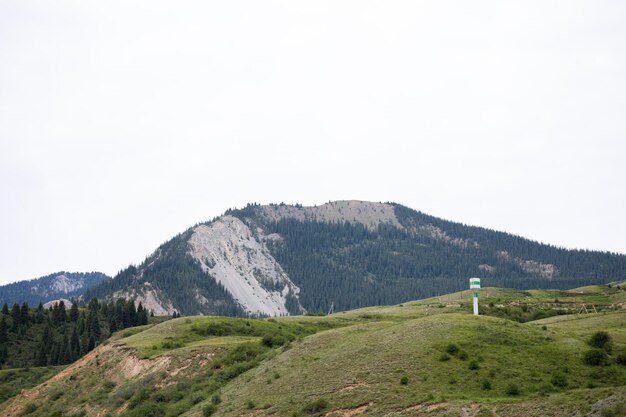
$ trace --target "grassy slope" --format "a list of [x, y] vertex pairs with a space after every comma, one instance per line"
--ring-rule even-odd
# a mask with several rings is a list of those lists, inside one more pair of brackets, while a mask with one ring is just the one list
[[[606, 312], [586, 315], [561, 315], [523, 324], [500, 317], [471, 316], [468, 294], [455, 294], [393, 306], [368, 308], [322, 317], [288, 317], [265, 320], [201, 317], [189, 317], [120, 332], [108, 344], [27, 395], [21, 395], [0, 406], [0, 414], [11, 416], [30, 409], [33, 416], [68, 415], [107, 415], [201, 416], [215, 394], [222, 396], [214, 416], [253, 415], [257, 416], [326, 415], [330, 416], [475, 415], [573, 415], [577, 410], [595, 415], [607, 414], [626, 399], [626, 367], [615, 364], [601, 368], [585, 365], [582, 360], [591, 333], [606, 329], [614, 338], [614, 355], [626, 349], [626, 311], [607, 306], [626, 302], [626, 293], [612, 285], [568, 291], [519, 291], [504, 289], [483, 289], [483, 304], [493, 303], [492, 315], [516, 314], [525, 307], [527, 315], [541, 308], [578, 310], [578, 303], [603, 305]], [[298, 339], [282, 347], [262, 347], [261, 339], [285, 332]], [[205, 334], [211, 326], [229, 327], [228, 336]], [[446, 361], [439, 360], [451, 343], [460, 349]], [[311, 404], [322, 399], [326, 403], [316, 415]], [[520, 395], [506, 394], [510, 384], [516, 384]], [[555, 375], [568, 385], [556, 387], [552, 382]], [[484, 389], [487, 380], [491, 389]]]

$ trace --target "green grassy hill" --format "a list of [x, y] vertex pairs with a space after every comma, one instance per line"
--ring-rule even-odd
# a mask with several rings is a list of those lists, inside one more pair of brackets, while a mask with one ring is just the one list
[[[565, 291], [525, 291], [491, 288], [481, 290], [484, 316], [471, 316], [469, 294], [465, 292], [392, 306], [367, 308], [326, 316], [296, 316], [262, 320], [216, 317], [184, 317], [155, 325], [126, 329], [47, 381], [0, 405], [0, 415], [65, 416], [377, 416], [623, 416], [626, 408], [626, 292], [618, 285], [604, 285]], [[597, 331], [607, 332], [612, 341], [595, 351], [588, 342]]]

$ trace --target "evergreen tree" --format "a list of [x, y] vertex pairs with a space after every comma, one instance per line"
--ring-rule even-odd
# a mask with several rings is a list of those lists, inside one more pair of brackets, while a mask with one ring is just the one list
[[4, 315], [8, 315], [10, 314], [8, 306], [5, 302], [2, 308], [2, 314]]
[[80, 343], [78, 333], [76, 327], [74, 327], [70, 338], [70, 349], [73, 355], [73, 360], [75, 360], [80, 354]]
[[65, 304], [63, 300], [61, 300], [58, 304], [58, 308], [59, 312], [58, 313], [59, 323], [61, 323], [66, 322], [68, 318], [67, 315]]
[[89, 352], [94, 349], [95, 345], [95, 340], [93, 336], [90, 336], [88, 342], [87, 348], [87, 352]]
[[137, 325], [144, 325], [148, 323], [148, 319], [146, 310], [143, 307], [142, 303], [140, 301], [137, 310]]
[[14, 304], [11, 310], [11, 316], [13, 320], [13, 324], [12, 329], [15, 332], [21, 323], [21, 310], [18, 304]]
[[29, 311], [29, 307], [28, 305], [25, 301], [22, 305], [20, 312], [20, 323], [27, 326], [30, 320]]
[[51, 349], [53, 340], [52, 337], [51, 330], [49, 325], [46, 325], [44, 328], [41, 340], [41, 343], [47, 354]]
[[92, 317], [91, 323], [89, 328], [89, 332], [90, 336], [92, 336], [96, 343], [100, 340], [101, 336], [101, 329], [97, 315], [94, 317]]
[[73, 301], [70, 309], [69, 318], [72, 323], [76, 323], [78, 321], [79, 317], [79, 310], [78, 305], [76, 301]]
[[7, 332], [8, 328], [4, 314], [0, 320], [0, 345], [6, 343], [8, 340], [8, 336]]
[[42, 340], [39, 345], [37, 352], [37, 357], [35, 361], [36, 366], [46, 366], [48, 363], [48, 359], [46, 353], [46, 347]]

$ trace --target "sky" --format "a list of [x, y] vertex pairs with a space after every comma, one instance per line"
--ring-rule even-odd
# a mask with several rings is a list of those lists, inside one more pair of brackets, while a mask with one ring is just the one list
[[138, 264], [160, 244], [193, 225], [250, 202], [320, 204], [333, 200], [393, 201], [438, 217], [508, 232], [563, 247], [626, 252], [626, 1], [385, 0], [245, 1], [64, 1], [3, 0], [0, 4], [0, 284], [42, 276], [58, 271], [101, 271], [112, 275], [130, 264]]

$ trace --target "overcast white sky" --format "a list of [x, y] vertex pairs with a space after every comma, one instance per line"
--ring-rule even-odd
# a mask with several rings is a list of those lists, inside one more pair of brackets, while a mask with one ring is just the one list
[[626, 3], [622, 1], [441, 1], [292, 1], [0, 1], [0, 283], [32, 278], [61, 270], [114, 273], [131, 263], [139, 263], [161, 243], [192, 225], [249, 202], [318, 204], [339, 199], [394, 201], [443, 218], [505, 231], [561, 246], [626, 252]]

